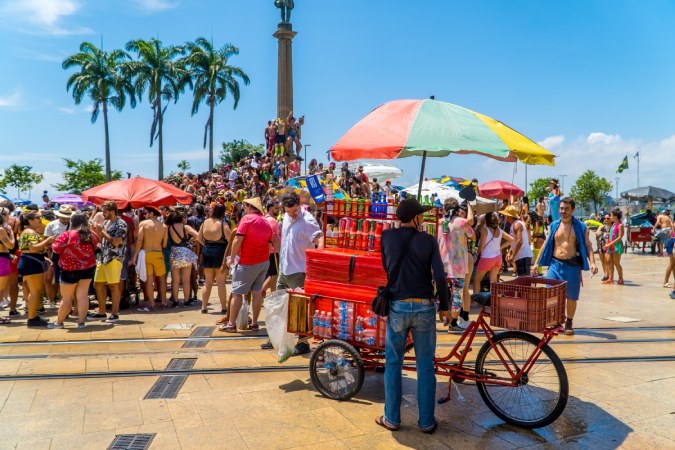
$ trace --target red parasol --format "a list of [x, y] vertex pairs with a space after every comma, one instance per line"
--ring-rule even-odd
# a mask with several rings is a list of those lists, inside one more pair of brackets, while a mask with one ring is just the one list
[[481, 196], [488, 198], [508, 199], [512, 194], [515, 198], [524, 195], [524, 191], [512, 184], [504, 181], [496, 180], [479, 185], [479, 191]]
[[119, 208], [123, 208], [130, 205], [134, 208], [146, 206], [169, 206], [177, 203], [186, 204], [192, 204], [192, 195], [166, 183], [140, 177], [109, 182], [82, 192], [82, 198], [85, 202], [89, 201], [97, 205], [102, 205], [105, 201], [112, 200], [116, 202]]

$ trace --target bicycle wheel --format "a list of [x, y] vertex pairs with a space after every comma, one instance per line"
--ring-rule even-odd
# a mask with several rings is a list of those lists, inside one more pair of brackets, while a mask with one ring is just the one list
[[311, 381], [320, 393], [326, 397], [337, 400], [348, 400], [359, 392], [364, 381], [365, 373], [364, 366], [360, 354], [351, 344], [338, 340], [329, 340], [321, 343], [314, 351], [310, 359], [309, 369]]
[[[558, 418], [566, 406], [569, 392], [568, 378], [561, 360], [549, 346], [545, 344], [539, 357], [527, 373], [523, 374], [516, 387], [480, 382], [476, 384], [483, 400], [492, 412], [507, 423], [526, 428], [536, 428], [548, 425]], [[497, 334], [493, 341], [499, 352], [509, 364], [509, 368], [516, 374], [535, 350], [541, 340], [527, 333], [516, 331], [505, 331]], [[475, 369], [476, 373], [486, 375], [497, 380], [510, 382], [513, 378], [489, 342], [485, 342], [478, 354]]]

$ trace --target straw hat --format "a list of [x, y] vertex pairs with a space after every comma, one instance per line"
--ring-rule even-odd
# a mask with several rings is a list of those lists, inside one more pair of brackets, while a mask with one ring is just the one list
[[521, 218], [520, 217], [516, 208], [514, 205], [509, 205], [504, 209], [500, 211], [499, 211], [502, 215], [511, 217], [517, 219]]
[[70, 219], [73, 213], [72, 208], [68, 205], [63, 204], [65, 205], [60, 205], [58, 210], [54, 213], [57, 217], [66, 219]]
[[262, 213], [264, 213], [263, 206], [261, 201], [259, 197], [256, 197], [252, 198], [248, 198], [243, 200], [243, 203], [247, 203], [250, 206], [256, 209]]

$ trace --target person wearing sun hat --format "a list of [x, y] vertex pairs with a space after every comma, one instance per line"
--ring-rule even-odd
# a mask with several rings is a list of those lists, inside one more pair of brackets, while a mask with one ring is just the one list
[[231, 246], [231, 262], [225, 261], [223, 266], [232, 265], [234, 270], [231, 286], [232, 297], [229, 312], [229, 322], [223, 318], [218, 321], [220, 331], [229, 332], [237, 332], [237, 327], [235, 322], [244, 301], [244, 297], [252, 292], [252, 305], [253, 315], [251, 329], [255, 331], [259, 329], [257, 321], [262, 306], [263, 296], [262, 289], [269, 266], [270, 244], [274, 244], [273, 231], [269, 224], [263, 215], [264, 211], [260, 197], [243, 199], [244, 216], [239, 223], [236, 229], [236, 235]]
[[525, 276], [529, 275], [533, 256], [533, 252], [530, 246], [529, 237], [525, 223], [521, 220], [516, 207], [513, 205], [509, 205], [499, 213], [504, 216], [506, 221], [510, 224], [509, 233], [514, 239], [507, 254], [507, 261], [511, 264], [515, 263], [517, 276]]

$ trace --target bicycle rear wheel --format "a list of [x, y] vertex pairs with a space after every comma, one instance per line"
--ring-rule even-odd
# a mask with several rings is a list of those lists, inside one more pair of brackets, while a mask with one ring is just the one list
[[309, 369], [311, 381], [320, 393], [328, 398], [344, 401], [350, 399], [360, 391], [365, 377], [364, 365], [359, 352], [351, 345], [341, 340], [329, 340], [321, 343], [314, 351], [310, 359]]
[[[505, 386], [488, 382], [478, 382], [477, 387], [482, 398], [492, 412], [507, 423], [526, 428], [536, 428], [546, 426], [558, 418], [566, 406], [569, 393], [569, 387], [567, 375], [561, 360], [549, 346], [545, 344], [538, 359], [514, 386]], [[509, 382], [514, 379], [495, 350], [496, 348], [507, 363], [512, 372], [516, 374], [534, 352], [540, 340], [534, 336], [527, 333], [516, 331], [506, 331], [496, 335], [493, 341], [496, 347], [491, 346], [489, 341], [484, 344], [478, 354], [475, 367], [476, 373], [487, 375], [496, 381]]]

